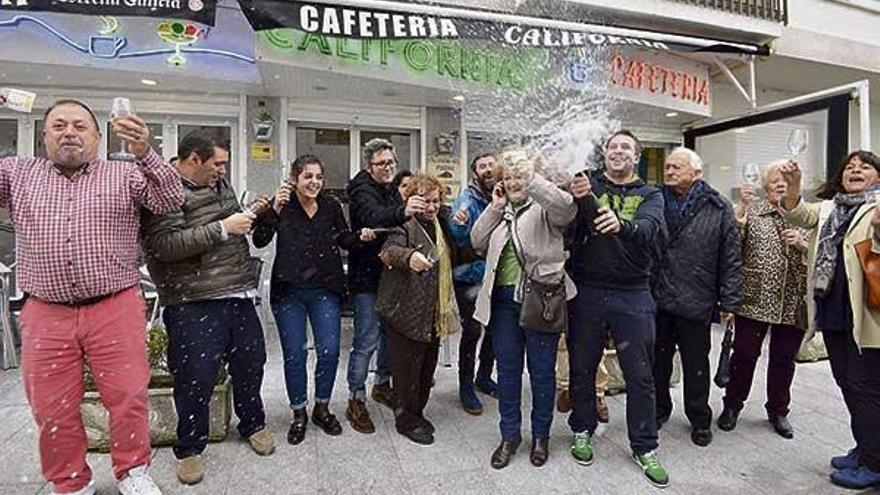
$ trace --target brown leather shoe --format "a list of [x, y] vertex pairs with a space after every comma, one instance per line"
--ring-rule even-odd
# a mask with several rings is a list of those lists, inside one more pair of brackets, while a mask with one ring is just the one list
[[600, 423], [609, 423], [609, 410], [606, 402], [604, 397], [597, 397], [597, 418]]
[[354, 430], [365, 434], [371, 434], [375, 432], [375, 426], [363, 401], [352, 399], [350, 399], [346, 411], [346, 417]]
[[177, 478], [182, 484], [189, 485], [195, 485], [202, 481], [204, 474], [204, 468], [200, 455], [195, 455], [178, 460], [177, 473]]
[[556, 406], [558, 413], [567, 413], [571, 411], [571, 402], [569, 392], [567, 389], [562, 389], [558, 391]]
[[396, 396], [389, 382], [387, 383], [374, 385], [372, 389], [371, 396], [374, 401], [387, 407], [393, 411], [396, 407]]
[[273, 437], [265, 427], [248, 437], [248, 442], [252, 450], [260, 456], [267, 456], [272, 454], [275, 450], [275, 446]]

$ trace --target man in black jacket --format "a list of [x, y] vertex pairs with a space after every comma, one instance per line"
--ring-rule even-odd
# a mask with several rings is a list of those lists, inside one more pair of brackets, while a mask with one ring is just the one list
[[658, 443], [654, 411], [655, 403], [652, 367], [655, 330], [655, 305], [650, 292], [649, 283], [656, 240], [663, 227], [663, 199], [659, 190], [645, 184], [633, 171], [640, 157], [640, 143], [631, 132], [623, 130], [615, 133], [605, 143], [605, 173], [590, 180], [580, 174], [571, 181], [570, 190], [578, 205], [578, 215], [572, 225], [573, 240], [569, 270], [579, 290], [576, 298], [569, 302], [569, 328], [567, 334], [570, 368], [570, 394], [572, 405], [569, 424], [574, 434], [570, 451], [576, 462], [586, 466], [593, 462], [593, 436], [598, 424], [595, 388], [596, 375], [609, 330], [616, 345], [617, 354], [627, 386], [627, 425], [633, 460], [640, 466], [650, 482], [662, 488], [670, 480], [655, 453]]
[[[262, 327], [254, 306], [257, 285], [246, 235], [251, 230], [254, 214], [242, 212], [233, 190], [223, 178], [229, 154], [226, 147], [202, 131], [193, 131], [180, 142], [177, 168], [183, 184], [185, 200], [181, 211], [159, 215], [143, 210], [141, 231], [148, 268], [164, 308], [163, 317], [168, 333], [168, 367], [174, 379], [174, 401], [178, 416], [177, 441], [173, 450], [178, 460], [177, 477], [182, 484], [195, 484], [201, 481], [204, 471], [201, 455], [207, 445], [209, 430], [209, 407], [219, 368], [226, 361], [232, 382], [235, 412], [239, 419], [238, 430], [258, 455], [270, 455], [274, 450], [274, 441], [266, 426], [264, 407], [260, 394], [266, 353]], [[268, 210], [268, 198], [258, 199], [257, 211]]]
[[657, 403], [656, 412], [658, 428], [669, 419], [673, 406], [669, 388], [676, 346], [682, 358], [685, 412], [692, 426], [691, 439], [697, 446], [708, 446], [712, 439], [711, 426], [709, 353], [711, 345], [711, 319], [716, 307], [720, 308], [722, 319], [728, 325], [740, 301], [741, 265], [740, 239], [732, 207], [728, 201], [702, 179], [702, 159], [694, 152], [686, 148], [676, 148], [666, 159], [663, 192], [665, 203], [665, 218], [668, 229], [653, 280], [653, 293], [658, 305], [654, 370]]
[[[366, 407], [366, 382], [370, 360], [374, 351], [378, 348], [376, 377], [371, 395], [373, 399], [393, 410], [396, 404], [390, 383], [391, 376], [388, 358], [386, 354], [385, 333], [374, 310], [379, 281], [383, 268], [378, 256], [387, 235], [381, 234], [376, 241], [362, 248], [349, 253], [349, 287], [352, 294], [355, 314], [353, 344], [350, 352], [347, 377], [350, 395], [346, 416], [354, 430], [363, 433], [375, 433], [375, 426]], [[424, 211], [425, 205], [424, 200], [415, 194], [405, 204], [396, 188], [392, 184], [398, 162], [392, 143], [386, 140], [377, 138], [365, 144], [362, 157], [364, 168], [348, 183], [347, 192], [350, 203], [350, 222], [353, 230], [397, 227], [402, 225], [414, 214]]]

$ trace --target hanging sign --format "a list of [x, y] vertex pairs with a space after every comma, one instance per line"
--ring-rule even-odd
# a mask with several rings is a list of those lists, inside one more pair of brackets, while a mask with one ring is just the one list
[[429, 39], [466, 39], [491, 41], [511, 46], [555, 48], [585, 47], [633, 46], [665, 51], [697, 51], [764, 54], [768, 52], [767, 47], [655, 32], [517, 16], [507, 16], [485, 12], [446, 8], [435, 8], [429, 11], [424, 5], [413, 4], [408, 7], [414, 11], [377, 9], [328, 3], [291, 0], [239, 0], [241, 9], [255, 30], [292, 28], [312, 34], [337, 37], [380, 40]]
[[98, 16], [133, 16], [190, 20], [203, 24], [213, 26], [215, 22], [216, 6], [217, 0], [0, 0], [0, 11], [37, 11]]

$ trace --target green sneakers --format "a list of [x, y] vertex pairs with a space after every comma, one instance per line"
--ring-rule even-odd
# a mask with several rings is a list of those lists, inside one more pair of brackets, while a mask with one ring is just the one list
[[591, 465], [593, 461], [593, 449], [591, 435], [585, 431], [574, 434], [570, 450], [572, 456], [577, 463], [586, 466]]
[[[656, 486], [662, 488], [668, 487], [669, 479], [667, 472], [661, 465], [655, 451], [651, 451], [641, 455], [632, 454], [633, 459], [643, 470], [645, 475], [650, 482]], [[574, 451], [574, 446], [571, 450]]]

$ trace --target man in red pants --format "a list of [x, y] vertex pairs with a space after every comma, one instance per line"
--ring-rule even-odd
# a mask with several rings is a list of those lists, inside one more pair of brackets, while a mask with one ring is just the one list
[[110, 414], [111, 455], [114, 472], [121, 494], [162, 494], [146, 471], [151, 455], [147, 415], [147, 389], [150, 375], [145, 340], [145, 306], [140, 290], [138, 231], [141, 206], [160, 214], [178, 209], [184, 200], [179, 174], [151, 149], [149, 130], [144, 121], [134, 115], [113, 120], [113, 130], [136, 158], [134, 162], [108, 161], [97, 158], [101, 134], [94, 113], [80, 101], [62, 100], [52, 105], [45, 115], [44, 137], [48, 158], [7, 158], [0, 160], [0, 206], [9, 208], [17, 235], [18, 282], [28, 298], [21, 315], [23, 381], [38, 431], [42, 473], [54, 486], [54, 494], [90, 495], [96, 493], [91, 471], [86, 461], [87, 441], [80, 410], [84, 387], [82, 375], [84, 359], [88, 358], [102, 402]]

